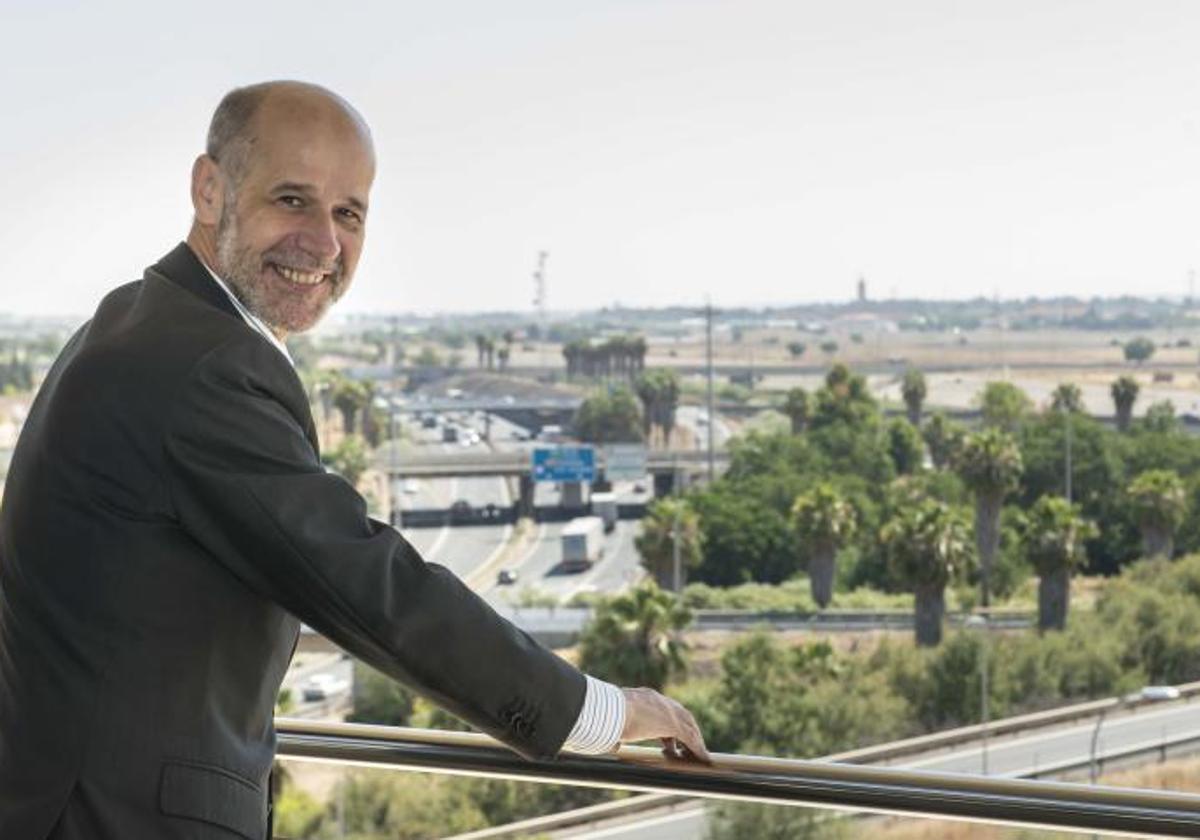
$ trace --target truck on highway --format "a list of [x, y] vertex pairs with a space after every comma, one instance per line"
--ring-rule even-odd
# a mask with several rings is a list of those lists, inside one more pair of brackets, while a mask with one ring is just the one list
[[563, 571], [582, 571], [588, 569], [603, 556], [604, 522], [600, 516], [577, 517], [566, 524], [561, 533], [562, 567]]
[[603, 520], [605, 532], [611, 532], [615, 529], [618, 517], [617, 498], [614, 492], [596, 492], [591, 494], [591, 506], [593, 515], [598, 516]]

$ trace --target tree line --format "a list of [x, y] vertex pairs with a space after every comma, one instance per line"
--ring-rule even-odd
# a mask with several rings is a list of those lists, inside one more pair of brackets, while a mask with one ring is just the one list
[[956, 585], [967, 602], [988, 606], [996, 596], [1006, 597], [1030, 575], [1038, 576], [1039, 627], [1062, 629], [1069, 609], [1070, 577], [1078, 569], [1110, 575], [1137, 558], [1200, 549], [1200, 528], [1184, 515], [1200, 503], [1200, 441], [1184, 432], [1168, 402], [1153, 405], [1138, 422], [1131, 418], [1139, 387], [1133, 377], [1118, 377], [1111, 386], [1118, 428], [1112, 430], [1084, 413], [1079, 387], [1062, 383], [1041, 411], [1012, 383], [990, 382], [978, 396], [983, 425], [973, 431], [937, 413], [925, 417], [926, 383], [920, 371], [909, 371], [900, 383], [907, 417], [887, 419], [860, 376], [838, 363], [814, 392], [792, 389], [782, 403], [789, 429], [751, 433], [734, 440], [727, 475], [673, 503], [653, 506], [643, 528], [644, 562], [654, 578], [664, 584], [671, 579], [672, 543], [667, 535], [680, 519], [679, 503], [695, 516], [694, 543], [683, 550], [691, 578], [718, 587], [748, 582], [778, 583], [806, 571], [818, 606], [829, 606], [836, 591], [862, 586], [915, 593], [919, 639], [925, 644], [939, 643], [947, 586]]

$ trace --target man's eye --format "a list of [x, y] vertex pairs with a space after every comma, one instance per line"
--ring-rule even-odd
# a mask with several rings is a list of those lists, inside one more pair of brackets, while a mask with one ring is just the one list
[[303, 203], [301, 197], [288, 195], [286, 196], [281, 196], [278, 200], [287, 206], [292, 207], [301, 207]]
[[338, 212], [345, 220], [357, 223], [361, 223], [362, 219], [361, 215], [356, 211], [346, 208], [341, 208]]

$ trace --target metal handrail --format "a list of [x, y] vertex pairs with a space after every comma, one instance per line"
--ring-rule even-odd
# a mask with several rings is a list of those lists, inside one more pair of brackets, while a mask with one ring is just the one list
[[924, 772], [753, 756], [716, 754], [712, 767], [666, 759], [657, 749], [624, 746], [613, 756], [587, 757], [565, 754], [552, 761], [525, 761], [488, 736], [467, 733], [283, 719], [277, 720], [278, 755], [287, 758], [628, 790], [675, 793], [712, 798], [1084, 831], [1097, 831], [1147, 837], [1194, 837], [1200, 834], [1200, 795]]

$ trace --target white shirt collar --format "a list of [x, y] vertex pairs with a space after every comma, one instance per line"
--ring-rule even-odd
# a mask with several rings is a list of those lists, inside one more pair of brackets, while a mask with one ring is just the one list
[[229, 287], [214, 271], [201, 261], [212, 278], [225, 293], [248, 325], [261, 335], [280, 351], [294, 368], [295, 364], [284, 343], [253, 313], [242, 303]]

